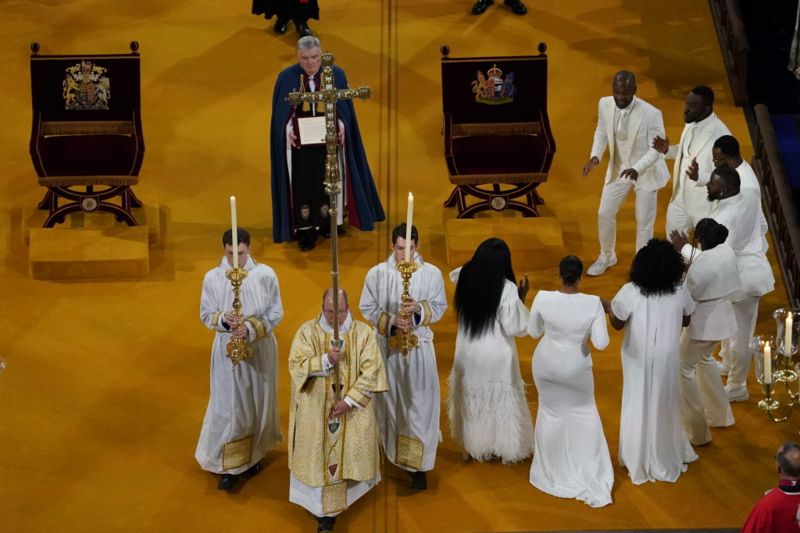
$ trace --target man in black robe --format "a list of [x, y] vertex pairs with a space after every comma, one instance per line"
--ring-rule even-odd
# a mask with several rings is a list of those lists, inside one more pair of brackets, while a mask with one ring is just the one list
[[[329, 206], [324, 187], [324, 170], [326, 150], [324, 145], [301, 145], [297, 136], [297, 118], [324, 114], [323, 104], [316, 106], [310, 103], [293, 106], [285, 100], [291, 91], [314, 92], [321, 87], [321, 51], [319, 39], [308, 35], [298, 40], [298, 63], [283, 70], [278, 76], [274, 90], [271, 124], [271, 176], [273, 219], [273, 241], [280, 242], [296, 239], [302, 251], [312, 250], [319, 235], [329, 236], [332, 227], [328, 215]], [[352, 100], [339, 100], [336, 105], [339, 141], [338, 152], [339, 166], [342, 183], [341, 201], [339, 212], [354, 227], [367, 231], [374, 228], [375, 222], [384, 220], [385, 216], [369, 167], [360, 134]], [[334, 80], [336, 88], [347, 88], [348, 84], [344, 71], [334, 64]]]
[[264, 15], [265, 19], [270, 19], [276, 15], [276, 21], [274, 27], [275, 33], [282, 35], [286, 33], [289, 20], [293, 21], [300, 37], [311, 36], [312, 32], [307, 23], [309, 19], [319, 20], [319, 9], [318, 0], [253, 0], [251, 12], [257, 15]]

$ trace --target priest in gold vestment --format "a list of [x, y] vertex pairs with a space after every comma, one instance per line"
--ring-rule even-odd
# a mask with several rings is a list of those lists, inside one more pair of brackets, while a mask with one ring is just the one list
[[380, 482], [378, 429], [371, 401], [373, 394], [388, 390], [386, 374], [371, 325], [352, 320], [345, 291], [340, 291], [338, 317], [341, 348], [332, 343], [334, 314], [333, 292], [329, 289], [324, 293], [321, 316], [303, 324], [295, 335], [289, 355], [289, 368], [292, 386], [289, 428], [290, 501], [303, 507], [317, 517], [319, 531], [331, 531], [337, 515]]

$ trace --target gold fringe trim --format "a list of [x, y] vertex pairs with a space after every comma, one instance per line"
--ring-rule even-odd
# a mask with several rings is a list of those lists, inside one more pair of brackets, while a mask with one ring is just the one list
[[456, 175], [450, 174], [449, 177], [450, 182], [457, 185], [466, 185], [489, 184], [499, 183], [514, 184], [541, 183], [547, 181], [547, 173], [519, 173], [515, 174], [474, 174]]
[[451, 133], [453, 138], [485, 135], [497, 136], [512, 135], [538, 135], [542, 133], [542, 127], [540, 122], [537, 121], [533, 122], [518, 122], [496, 123], [454, 123], [451, 127]]
[[41, 123], [41, 127], [40, 134], [45, 138], [57, 136], [100, 135], [115, 135], [132, 136], [133, 126], [131, 121], [49, 121]]
[[139, 177], [127, 175], [111, 176], [106, 175], [102, 176], [46, 176], [37, 178], [39, 185], [46, 187], [60, 187], [79, 186], [100, 185], [119, 186], [130, 186], [138, 184]]

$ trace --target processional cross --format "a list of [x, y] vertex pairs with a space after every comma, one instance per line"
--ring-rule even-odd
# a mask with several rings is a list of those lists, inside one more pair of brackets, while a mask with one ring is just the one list
[[[286, 100], [294, 106], [308, 101], [314, 105], [318, 102], [325, 103], [325, 120], [326, 132], [325, 139], [326, 149], [325, 172], [325, 189], [329, 197], [329, 219], [331, 223], [331, 268], [333, 296], [333, 344], [341, 349], [342, 343], [339, 337], [339, 325], [338, 250], [337, 228], [339, 196], [341, 192], [341, 177], [337, 152], [337, 122], [336, 105], [337, 101], [358, 98], [365, 99], [369, 97], [371, 92], [370, 87], [336, 89], [333, 71], [334, 56], [327, 52], [322, 55], [321, 87], [319, 91], [311, 92], [290, 92]], [[339, 401], [341, 389], [338, 368], [335, 368], [336, 397]]]

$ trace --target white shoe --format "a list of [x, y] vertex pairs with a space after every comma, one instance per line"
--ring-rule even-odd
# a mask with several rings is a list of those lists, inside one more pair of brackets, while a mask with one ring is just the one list
[[607, 269], [617, 264], [617, 258], [615, 257], [608, 259], [601, 255], [589, 268], [587, 271], [587, 275], [592, 276], [599, 276], [603, 274]]
[[725, 388], [728, 398], [730, 402], [741, 402], [749, 400], [749, 394], [746, 386], [730, 387], [726, 384]]

